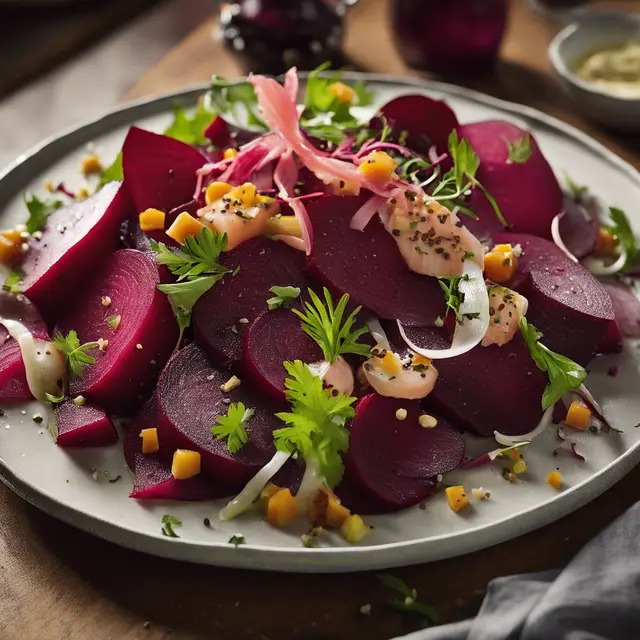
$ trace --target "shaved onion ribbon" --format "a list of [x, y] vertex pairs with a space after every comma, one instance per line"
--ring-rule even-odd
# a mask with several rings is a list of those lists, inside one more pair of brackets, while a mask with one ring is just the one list
[[370, 333], [378, 345], [383, 348], [387, 350], [391, 349], [389, 340], [380, 322], [377, 318], [370, 318], [366, 323]]
[[463, 276], [468, 276], [468, 279], [462, 279], [459, 284], [459, 291], [464, 294], [464, 300], [459, 307], [459, 314], [463, 317], [467, 314], [479, 315], [473, 319], [466, 318], [462, 324], [457, 324], [451, 346], [446, 349], [428, 349], [422, 348], [412, 342], [407, 336], [401, 322], [397, 321], [400, 333], [406, 344], [415, 352], [429, 359], [445, 359], [459, 356], [471, 350], [481, 342], [487, 331], [489, 324], [489, 298], [484, 279], [482, 268], [470, 258], [463, 262]]
[[466, 461], [461, 464], [459, 468], [461, 470], [468, 470], [477, 468], [488, 465], [501, 455], [508, 451], [528, 445], [531, 441], [519, 441], [515, 442], [509, 446], [502, 448], [493, 450], [487, 453], [482, 454], [477, 457]]
[[578, 260], [571, 252], [566, 246], [562, 239], [560, 232], [560, 222], [565, 214], [564, 210], [553, 218], [551, 226], [551, 230], [552, 238], [555, 244], [573, 261], [577, 263]]
[[548, 428], [552, 421], [553, 413], [553, 405], [545, 410], [539, 423], [531, 432], [515, 436], [511, 436], [499, 433], [498, 431], [494, 431], [495, 440], [500, 444], [506, 446], [513, 446], [515, 442], [523, 440], [531, 442]]
[[621, 242], [620, 249], [620, 255], [613, 263], [606, 265], [601, 259], [590, 256], [584, 259], [582, 263], [584, 267], [588, 269], [593, 275], [600, 276], [613, 275], [619, 272], [625, 265], [627, 258], [627, 252], [625, 246]]

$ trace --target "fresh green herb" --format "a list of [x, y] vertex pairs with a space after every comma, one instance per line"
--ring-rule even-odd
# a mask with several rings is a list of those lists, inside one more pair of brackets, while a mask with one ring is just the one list
[[14, 269], [11, 273], [6, 279], [4, 283], [2, 288], [3, 290], [12, 294], [19, 294], [23, 293], [22, 284], [23, 273], [20, 270]]
[[323, 388], [322, 379], [313, 374], [307, 365], [300, 361], [284, 362], [288, 376], [285, 382], [285, 394], [291, 406], [289, 411], [275, 415], [289, 426], [274, 431], [274, 442], [278, 450], [302, 455], [307, 465], [314, 465], [329, 487], [335, 487], [342, 477], [344, 469], [341, 455], [348, 451], [349, 437], [345, 424], [346, 420], [356, 415], [353, 405], [357, 398]]
[[124, 178], [122, 161], [123, 155], [120, 151], [111, 165], [103, 169], [99, 176], [98, 190], [106, 184], [113, 181], [122, 181]]
[[389, 599], [388, 603], [391, 608], [402, 613], [417, 613], [427, 618], [430, 622], [437, 623], [439, 618], [436, 608], [434, 606], [425, 604], [418, 601], [418, 594], [416, 590], [411, 588], [402, 580], [392, 575], [386, 574], [381, 574], [378, 577], [384, 585], [394, 592], [394, 596]]
[[639, 423], [637, 423], [633, 426], [636, 428], [640, 428], [640, 421]]
[[41, 230], [45, 227], [48, 216], [56, 210], [63, 206], [63, 202], [59, 200], [42, 200], [33, 194], [24, 193], [24, 201], [29, 213], [29, 216], [26, 223], [26, 231], [31, 234]]
[[465, 294], [459, 290], [459, 285], [462, 280], [469, 281], [469, 276], [455, 276], [439, 277], [438, 280], [444, 294], [446, 306], [445, 319], [451, 309], [456, 315], [456, 323], [463, 324], [464, 319], [478, 319], [479, 313], [470, 313], [460, 314], [460, 305], [464, 302]]
[[361, 307], [357, 307], [343, 322], [343, 318], [349, 298], [349, 294], [344, 294], [335, 308], [329, 291], [324, 287], [324, 304], [320, 299], [311, 289], [307, 290], [312, 302], [306, 302], [304, 313], [296, 309], [291, 310], [302, 320], [302, 329], [319, 344], [326, 362], [332, 363], [342, 354], [370, 355], [370, 346], [357, 342], [359, 338], [368, 331], [365, 326], [353, 331], [352, 328]]
[[253, 130], [266, 131], [268, 127], [261, 118], [259, 114], [257, 98], [253, 86], [248, 82], [230, 82], [219, 76], [213, 75], [211, 79], [209, 88], [204, 97], [203, 108], [208, 112], [223, 116], [227, 119], [231, 119], [239, 124], [245, 124]]
[[566, 357], [552, 351], [539, 341], [544, 335], [537, 331], [535, 326], [531, 324], [523, 317], [520, 321], [521, 331], [532, 358], [540, 370], [547, 373], [549, 380], [542, 397], [542, 408], [545, 410], [561, 399], [565, 392], [579, 388], [587, 376], [587, 372], [583, 367]]
[[241, 265], [237, 265], [235, 269], [233, 270], [232, 275], [233, 277], [237, 276], [240, 272], [241, 269]]
[[49, 418], [47, 422], [47, 428], [46, 426], [47, 431], [51, 436], [56, 443], [59, 436], [59, 432], [57, 423], [53, 414]]
[[231, 537], [228, 541], [229, 544], [233, 544], [237, 549], [239, 545], [246, 544], [246, 542], [245, 537], [241, 534], [236, 533], [232, 536]]
[[475, 254], [472, 252], [467, 252], [469, 251], [465, 252], [463, 256], [462, 261], [469, 259], [471, 259], [475, 257]]
[[640, 251], [637, 246], [635, 237], [633, 231], [625, 214], [621, 209], [614, 207], [610, 207], [610, 217], [613, 224], [607, 228], [625, 249], [626, 253], [626, 258], [625, 263], [621, 270], [623, 272], [630, 270], [636, 263], [640, 257]]
[[60, 394], [56, 395], [50, 394], [46, 392], [45, 391], [45, 396], [47, 401], [51, 404], [54, 405], [61, 404], [65, 399], [65, 395], [62, 391]]
[[89, 342], [81, 345], [75, 330], [70, 330], [66, 337], [58, 332], [54, 338], [54, 344], [63, 355], [68, 363], [72, 376], [77, 377], [81, 377], [86, 366], [95, 364], [96, 359], [88, 354], [87, 352], [98, 347], [98, 342]]
[[300, 296], [301, 289], [297, 287], [287, 286], [274, 286], [270, 288], [270, 292], [274, 294], [274, 297], [268, 298], [267, 303], [268, 309], [272, 310], [291, 305], [293, 301]]
[[163, 535], [168, 537], [175, 538], [180, 538], [175, 532], [173, 528], [175, 526], [181, 526], [182, 522], [175, 517], [166, 513], [162, 518], [162, 525], [163, 525], [161, 530]]
[[573, 181], [569, 175], [564, 171], [564, 177], [568, 187], [574, 199], [581, 201], [583, 196], [588, 193], [588, 187], [584, 185], [579, 185]]
[[248, 439], [246, 431], [246, 424], [250, 418], [254, 415], [255, 411], [250, 408], [246, 408], [242, 402], [229, 404], [227, 415], [218, 417], [216, 424], [211, 429], [211, 433], [215, 436], [217, 440], [227, 439], [227, 449], [232, 454], [236, 453], [247, 443]]
[[517, 164], [524, 164], [528, 161], [532, 154], [532, 151], [530, 134], [526, 132], [523, 137], [519, 140], [512, 142], [506, 139], [505, 140], [509, 153], [508, 164], [516, 163]]
[[106, 322], [113, 330], [117, 330], [120, 324], [121, 319], [121, 315], [111, 315], [107, 318]]
[[189, 116], [180, 104], [176, 104], [173, 108], [174, 119], [170, 126], [164, 131], [164, 135], [193, 146], [198, 145], [204, 145], [208, 143], [207, 138], [203, 134], [215, 118], [215, 114], [205, 108], [203, 104], [198, 105], [193, 115]]

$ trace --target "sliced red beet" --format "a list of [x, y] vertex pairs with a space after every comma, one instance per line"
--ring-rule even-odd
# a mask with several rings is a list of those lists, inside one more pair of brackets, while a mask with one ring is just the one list
[[521, 234], [499, 234], [494, 237], [495, 243], [521, 244], [522, 250], [517, 272], [509, 286], [525, 296], [529, 302], [527, 318], [544, 336], [541, 340], [547, 347], [564, 355], [583, 365], [587, 364], [602, 343], [610, 323], [614, 318], [613, 306], [609, 295], [601, 283], [581, 265], [572, 261], [553, 243], [538, 237]]
[[[509, 149], [507, 144], [520, 142], [527, 132], [513, 124], [502, 121], [488, 121], [460, 126], [460, 137], [467, 139], [480, 159], [480, 166], [476, 177], [495, 199], [513, 231], [519, 233], [527, 233], [551, 238], [551, 221], [563, 208], [563, 195], [552, 169], [540, 150], [533, 136], [530, 137], [531, 155], [525, 163], [509, 162]], [[465, 220], [469, 229], [474, 232], [500, 232], [505, 231], [481, 189], [475, 189], [469, 203], [469, 208], [479, 216], [479, 220]]]
[[101, 447], [113, 444], [118, 441], [118, 433], [104, 410], [94, 405], [87, 404], [79, 407], [72, 402], [66, 402], [56, 408], [55, 413], [55, 418], [58, 430], [57, 445], [63, 447]]
[[304, 254], [280, 242], [276, 242], [263, 238], [257, 238], [246, 242], [224, 256], [223, 261], [226, 267], [233, 271], [239, 266], [240, 270], [236, 276], [228, 275], [200, 298], [194, 309], [193, 322], [196, 340], [213, 360], [222, 364], [240, 364], [244, 334], [254, 319], [267, 308], [266, 300], [274, 295], [268, 291], [273, 286], [294, 286], [304, 288], [307, 283], [303, 274]]
[[623, 341], [622, 334], [618, 325], [614, 319], [608, 326], [603, 340], [597, 349], [597, 353], [602, 354], [614, 354], [621, 353], [623, 349]]
[[26, 378], [26, 374], [20, 348], [15, 340], [11, 339], [0, 346], [0, 402], [5, 403], [16, 403], [30, 401], [32, 397]]
[[[212, 367], [203, 350], [194, 342], [174, 355], [163, 372], [158, 383], [157, 398], [160, 438], [172, 448], [184, 448], [200, 451], [202, 458], [202, 469], [206, 473], [227, 483], [245, 483], [268, 461], [275, 451], [272, 431], [283, 425], [273, 414], [264, 398], [251, 389], [247, 381], [229, 393], [224, 393], [220, 388], [229, 378], [231, 374]], [[249, 440], [236, 455], [229, 454], [225, 440], [217, 440], [211, 433], [211, 428], [216, 422], [218, 417], [227, 413], [229, 402], [242, 402], [248, 408], [254, 409], [255, 413], [247, 423], [246, 428]]]
[[[390, 508], [401, 509], [415, 504], [426, 498], [433, 491], [433, 477], [454, 469], [461, 463], [464, 453], [464, 443], [460, 434], [443, 419], [439, 419], [436, 427], [429, 429], [421, 427], [418, 420], [423, 412], [419, 402], [370, 394], [359, 401], [350, 431], [350, 445], [345, 461], [350, 479]], [[395, 413], [401, 408], [407, 411], [406, 419], [398, 420]]]
[[334, 493], [338, 496], [344, 506], [354, 513], [361, 515], [373, 515], [387, 513], [395, 510], [382, 502], [369, 492], [360, 487], [347, 477], [344, 477], [339, 485], [334, 489]]
[[161, 453], [142, 454], [140, 432], [147, 428], [158, 428], [155, 396], [143, 408], [127, 431], [124, 438], [124, 453], [125, 459], [133, 475], [133, 488], [130, 497], [142, 500], [154, 499], [161, 500], [202, 501], [230, 496], [237, 492], [237, 487], [232, 487], [200, 474], [185, 480], [176, 480], [171, 473], [171, 458]]
[[350, 220], [362, 204], [362, 198], [328, 196], [308, 203], [307, 208], [314, 230], [314, 240], [309, 263], [309, 272], [338, 295], [349, 293], [353, 301], [383, 318], [398, 319], [408, 326], [435, 326], [436, 318], [445, 314], [445, 304], [441, 289], [436, 278], [419, 275], [410, 271], [403, 259], [393, 238], [385, 229], [377, 216], [372, 219], [363, 232], [350, 229]]
[[268, 393], [277, 399], [284, 399], [284, 385], [286, 374], [283, 362], [298, 360], [309, 363], [320, 362], [323, 358], [322, 351], [316, 342], [302, 330], [300, 320], [290, 309], [279, 309], [265, 312], [259, 316], [245, 334], [243, 357], [244, 369], [250, 377]]
[[121, 223], [131, 215], [131, 205], [127, 193], [119, 183], [113, 182], [106, 185], [90, 198], [70, 204], [52, 213], [49, 217], [41, 240], [33, 240], [21, 266], [24, 273], [23, 284], [24, 293], [37, 307], [46, 319], [52, 319], [69, 299], [76, 296], [90, 274], [118, 247]]
[[[92, 401], [115, 413], [126, 412], [136, 405], [139, 397], [152, 385], [175, 346], [178, 335], [177, 325], [167, 297], [156, 288], [160, 280], [157, 266], [149, 255], [130, 249], [123, 249], [113, 254], [95, 276], [86, 292], [75, 300], [65, 311], [57, 326], [66, 335], [71, 329], [76, 330], [81, 343], [96, 341], [101, 338], [109, 342], [104, 352], [95, 349], [90, 352], [97, 360], [96, 364], [85, 367], [82, 377], [73, 379], [70, 386], [72, 394], [82, 394]], [[114, 330], [107, 321], [110, 316], [119, 316], [119, 326]], [[108, 307], [101, 303], [104, 295], [112, 299]]]
[[392, 100], [381, 108], [380, 113], [385, 117], [395, 133], [408, 132], [406, 146], [418, 152], [426, 154], [431, 145], [435, 145], [437, 152], [441, 154], [448, 151], [448, 138], [451, 132], [460, 126], [455, 114], [445, 102], [420, 95], [405, 95]]
[[580, 203], [568, 197], [564, 197], [564, 214], [560, 220], [559, 225], [560, 237], [567, 248], [576, 258], [580, 259], [590, 254], [594, 251], [598, 235], [598, 223], [595, 217]]
[[196, 185], [196, 171], [205, 164], [206, 159], [198, 150], [180, 141], [135, 127], [131, 127], [123, 145], [123, 171], [126, 185], [138, 212], [153, 208], [169, 211], [192, 198]]

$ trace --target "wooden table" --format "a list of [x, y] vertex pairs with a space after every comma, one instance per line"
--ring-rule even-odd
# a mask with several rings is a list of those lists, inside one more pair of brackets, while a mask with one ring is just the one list
[[[412, 629], [402, 617], [385, 609], [387, 594], [373, 573], [363, 573], [339, 576], [279, 575], [181, 564], [125, 550], [74, 529], [41, 513], [0, 485], [0, 637], [4, 640], [120, 640], [173, 638], [218, 640], [359, 639], [384, 640]], [[552, 525], [496, 547], [459, 558], [392, 571], [418, 590], [421, 600], [437, 605], [444, 622], [474, 614], [489, 579], [502, 575], [542, 570], [563, 565], [592, 537], [637, 500], [640, 469], [636, 469], [611, 490], [587, 506]], [[640, 139], [614, 137], [581, 120], [565, 101], [550, 71], [545, 50], [555, 28], [526, 12], [522, 0], [514, 0], [501, 62], [493, 76], [464, 80], [464, 84], [512, 100], [530, 104], [580, 126], [640, 168]], [[212, 38], [213, 19], [195, 31], [130, 90], [130, 99], [206, 80], [212, 72], [233, 76], [244, 72]], [[350, 16], [347, 49], [352, 60], [363, 68], [405, 75], [409, 72], [394, 52], [384, 17], [384, 1], [362, 0]], [[363, 604], [373, 605], [370, 618], [358, 611]]]

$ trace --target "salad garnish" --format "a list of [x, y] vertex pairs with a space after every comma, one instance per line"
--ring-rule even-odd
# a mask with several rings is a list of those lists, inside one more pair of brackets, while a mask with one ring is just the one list
[[236, 533], [228, 540], [228, 544], [233, 544], [237, 549], [239, 545], [246, 544], [246, 542], [245, 538], [242, 534]]
[[162, 518], [162, 526], [161, 530], [163, 535], [167, 537], [176, 538], [181, 537], [177, 535], [173, 527], [181, 526], [182, 522], [174, 516], [166, 514]]
[[57, 333], [53, 342], [58, 349], [63, 355], [69, 367], [72, 377], [81, 377], [86, 366], [95, 364], [97, 360], [86, 352], [99, 347], [99, 342], [90, 342], [81, 344], [75, 330], [70, 330], [66, 337], [61, 333]]
[[164, 131], [164, 135], [173, 138], [190, 145], [206, 145], [209, 141], [203, 134], [212, 121], [212, 113], [206, 109], [202, 104], [198, 105], [193, 115], [189, 116], [181, 105], [176, 104], [173, 110], [174, 118], [172, 124]]
[[122, 150], [117, 155], [112, 164], [105, 168], [103, 170], [100, 175], [98, 186], [97, 188], [99, 189], [110, 181], [122, 181], [124, 178], [122, 160]]
[[467, 313], [461, 314], [459, 310], [461, 305], [464, 301], [465, 294], [459, 290], [459, 285], [462, 280], [469, 281], [469, 275], [464, 276], [456, 276], [442, 277], [438, 278], [441, 287], [444, 293], [446, 307], [445, 320], [450, 310], [454, 312], [457, 324], [462, 324], [466, 319], [470, 320], [479, 318], [479, 312], [473, 313]]
[[523, 317], [520, 321], [521, 332], [532, 358], [540, 370], [547, 373], [549, 380], [542, 397], [542, 408], [546, 410], [559, 400], [568, 391], [579, 389], [587, 376], [587, 371], [580, 365], [566, 357], [552, 351], [539, 341], [544, 335], [537, 331], [534, 325], [528, 323], [527, 319]]
[[117, 330], [120, 324], [121, 320], [121, 315], [113, 314], [107, 318], [106, 322], [113, 330]]
[[269, 291], [275, 295], [267, 300], [267, 305], [269, 310], [274, 310], [283, 307], [291, 306], [292, 302], [299, 297], [301, 292], [301, 288], [290, 286], [272, 286]]
[[20, 294], [24, 292], [21, 285], [22, 279], [24, 275], [20, 270], [14, 269], [11, 273], [6, 279], [2, 287], [3, 291], [13, 294]]
[[609, 212], [611, 223], [607, 228], [618, 241], [620, 248], [624, 250], [625, 260], [620, 270], [623, 273], [627, 272], [637, 263], [640, 256], [640, 251], [637, 246], [636, 239], [627, 217], [622, 209], [615, 207], [610, 207]]
[[378, 579], [395, 594], [389, 599], [388, 604], [391, 608], [402, 613], [417, 613], [427, 618], [430, 622], [437, 623], [440, 618], [435, 607], [419, 602], [417, 590], [409, 587], [406, 583], [399, 578], [389, 574], [382, 574], [378, 576]]
[[532, 153], [531, 140], [530, 135], [527, 131], [522, 138], [514, 142], [504, 139], [509, 151], [509, 156], [508, 163], [524, 164], [528, 161]]
[[48, 216], [56, 210], [63, 206], [63, 202], [59, 200], [42, 200], [33, 194], [24, 193], [24, 201], [29, 213], [29, 216], [26, 223], [26, 229], [27, 233], [32, 234], [43, 229], [45, 226]]
[[226, 439], [226, 443], [229, 453], [234, 454], [238, 452], [248, 441], [248, 436], [246, 430], [246, 424], [255, 413], [254, 409], [246, 408], [242, 402], [230, 404], [226, 415], [218, 417], [216, 424], [211, 429], [211, 433], [219, 440]]

